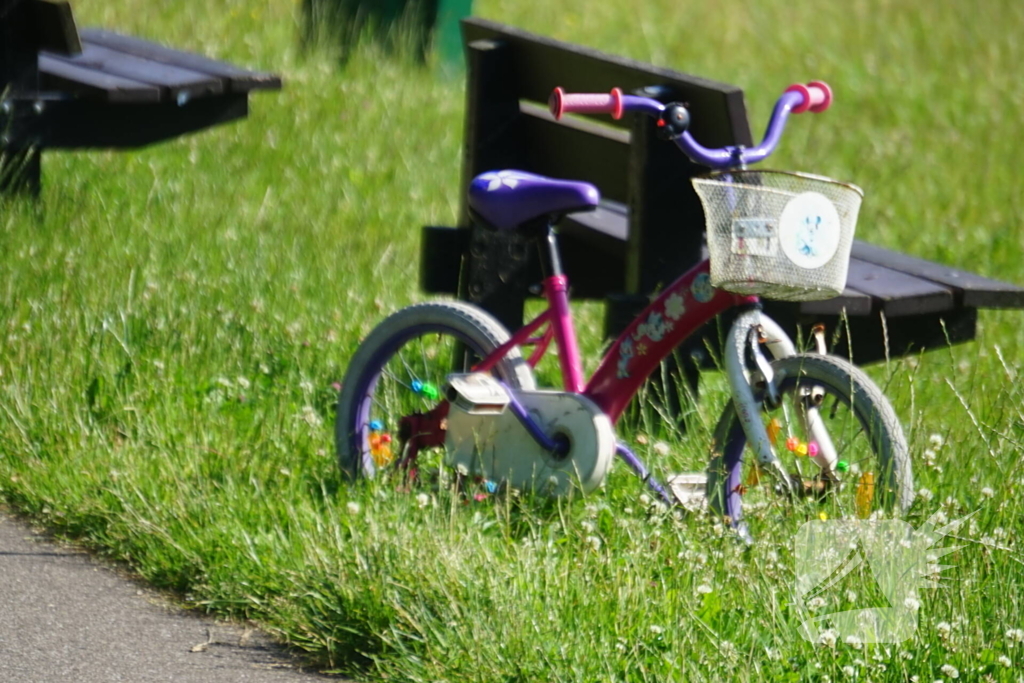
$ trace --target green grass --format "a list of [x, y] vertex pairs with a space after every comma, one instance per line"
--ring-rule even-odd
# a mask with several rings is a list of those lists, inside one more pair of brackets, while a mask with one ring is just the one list
[[[7, 202], [0, 213], [0, 496], [58, 532], [128, 563], [142, 576], [204, 610], [257, 620], [328, 669], [397, 680], [854, 680], [843, 667], [855, 667], [857, 680], [934, 680], [949, 663], [966, 679], [1016, 680], [1024, 661], [1004, 632], [1021, 627], [1021, 447], [1024, 401], [1017, 379], [1024, 335], [1019, 312], [982, 312], [977, 342], [873, 367], [907, 426], [919, 485], [935, 493], [915, 509], [915, 521], [941, 507], [950, 518], [980, 508], [967, 533], [995, 538], [1009, 551], [971, 544], [951, 556], [943, 586], [922, 597], [921, 627], [914, 639], [888, 649], [816, 648], [796, 638], [789, 598], [794, 575], [789, 545], [796, 518], [746, 553], [705, 518], [676, 519], [647, 509], [635, 480], [617, 465], [601, 494], [553, 505], [521, 500], [463, 506], [445, 490], [421, 503], [380, 483], [352, 489], [339, 479], [332, 453], [333, 388], [360, 339], [387, 313], [417, 299], [418, 226], [453, 222], [457, 210], [463, 98], [460, 82], [362, 45], [340, 69], [328, 51], [301, 53], [297, 4], [223, 1], [77, 3], [80, 25], [101, 25], [284, 75], [283, 92], [254, 95], [249, 120], [134, 153], [46, 153], [43, 196], [37, 204]], [[1018, 121], [1024, 95], [1015, 78], [1023, 53], [1024, 4], [1009, 2], [853, 2], [587, 3], [478, 2], [477, 14], [556, 37], [741, 85], [758, 133], [777, 94], [791, 81], [821, 77], [836, 88], [836, 105], [826, 116], [796, 118], [772, 166], [820, 173], [861, 184], [867, 192], [858, 230], [869, 241], [1008, 281], [1023, 282], [1018, 163], [1024, 149]], [[668, 468], [700, 468], [708, 430], [724, 400], [720, 380], [711, 377], [688, 438], [675, 439]], [[641, 421], [639, 452], [652, 455], [656, 424]], [[930, 467], [924, 457], [931, 433], [945, 438]], [[869, 593], [863, 575], [845, 589]], [[591, 363], [601, 340], [584, 339]]]

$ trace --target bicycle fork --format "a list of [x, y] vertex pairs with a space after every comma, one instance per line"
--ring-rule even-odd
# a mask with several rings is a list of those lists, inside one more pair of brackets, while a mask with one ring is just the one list
[[[730, 330], [725, 347], [725, 367], [736, 412], [750, 447], [754, 453], [760, 466], [777, 477], [790, 494], [794, 493], [791, 479], [777, 456], [772, 440], [760, 417], [762, 402], [755, 398], [745, 360], [749, 351], [759, 372], [765, 383], [765, 400], [771, 405], [777, 405], [781, 398], [770, 360], [765, 357], [760, 346], [766, 347], [773, 360], [797, 354], [795, 344], [777, 323], [756, 308], [739, 313]], [[802, 427], [812, 436], [818, 447], [818, 452], [811, 457], [827, 476], [834, 477], [835, 465], [838, 459], [835, 448], [819, 413], [812, 390], [810, 397], [796, 396], [796, 402], [804, 404], [795, 406]]]

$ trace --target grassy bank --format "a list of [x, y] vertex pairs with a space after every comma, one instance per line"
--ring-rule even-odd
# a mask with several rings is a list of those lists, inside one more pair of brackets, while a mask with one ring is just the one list
[[[220, 1], [204, 3], [78, 3], [79, 24], [106, 26], [284, 75], [284, 92], [255, 95], [249, 120], [134, 153], [46, 153], [42, 201], [5, 203], [0, 215], [0, 496], [60, 532], [127, 562], [155, 585], [176, 590], [201, 609], [259, 620], [326, 668], [400, 680], [896, 680], [948, 678], [948, 664], [964, 679], [1018, 680], [1021, 647], [1005, 634], [1020, 627], [1021, 448], [1024, 400], [1016, 380], [1024, 339], [1019, 312], [983, 312], [977, 342], [871, 369], [888, 387], [910, 436], [921, 497], [914, 520], [940, 510], [950, 518], [981, 508], [963, 534], [977, 540], [951, 556], [947, 579], [922, 599], [917, 636], [891, 648], [815, 647], [794, 635], [790, 538], [801, 520], [789, 519], [747, 554], [705, 518], [680, 519], [648, 507], [634, 478], [617, 466], [601, 494], [556, 505], [509, 501], [464, 506], [443, 491], [421, 500], [380, 484], [350, 489], [335, 472], [331, 431], [334, 388], [361, 337], [386, 313], [417, 299], [418, 226], [453, 222], [458, 207], [462, 84], [364, 45], [342, 69], [325, 52], [301, 53], [297, 4]], [[863, 239], [1008, 281], [1024, 282], [1017, 163], [1024, 150], [1018, 119], [1024, 93], [1013, 77], [1021, 61], [1024, 5], [1002, 1], [974, 8], [958, 2], [758, 3], [599, 5], [574, 0], [551, 5], [479, 1], [476, 13], [549, 35], [741, 85], [758, 130], [778, 93], [791, 81], [819, 78], [834, 84], [837, 104], [826, 116], [796, 119], [772, 165], [857, 181], [867, 192], [858, 230]], [[687, 437], [652, 435], [636, 448], [647, 456], [662, 437], [672, 449], [664, 469], [699, 469], [723, 395], [713, 377]], [[863, 574], [837, 592], [836, 607], [845, 608], [871, 592]], [[601, 342], [586, 338], [592, 361]]]

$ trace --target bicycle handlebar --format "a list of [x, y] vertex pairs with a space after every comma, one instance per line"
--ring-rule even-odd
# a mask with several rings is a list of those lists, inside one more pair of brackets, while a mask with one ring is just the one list
[[821, 81], [813, 81], [805, 85], [801, 84], [794, 84], [788, 87], [786, 92], [799, 92], [803, 98], [803, 103], [793, 108], [792, 113], [797, 114], [807, 111], [814, 113], [822, 113], [830, 107], [833, 99], [831, 88], [825, 83]]
[[617, 120], [621, 118], [624, 112], [623, 92], [618, 88], [614, 88], [607, 94], [566, 94], [562, 88], [556, 87], [552, 93], [549, 103], [549, 107], [556, 120], [560, 119], [564, 113], [607, 113]]
[[[830, 87], [822, 81], [813, 81], [805, 85], [797, 84], [790, 86], [777, 101], [763, 139], [756, 147], [748, 149], [741, 146], [731, 146], [720, 148], [707, 148], [698, 143], [686, 129], [673, 133], [671, 138], [690, 159], [697, 163], [716, 169], [720, 169], [757, 163], [772, 153], [780, 140], [788, 115], [807, 112], [822, 113], [830, 107], [833, 97]], [[619, 88], [613, 88], [608, 94], [582, 93], [566, 94], [562, 88], [555, 88], [549, 100], [550, 111], [557, 120], [567, 113], [597, 114], [608, 113], [615, 119], [620, 119], [625, 112], [641, 112], [660, 119], [659, 126], [666, 127], [664, 115], [668, 107], [679, 109], [682, 105], [665, 105], [654, 99], [638, 96], [624, 95]]]

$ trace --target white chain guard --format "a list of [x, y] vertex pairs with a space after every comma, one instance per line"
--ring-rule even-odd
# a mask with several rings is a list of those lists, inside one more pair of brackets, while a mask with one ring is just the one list
[[611, 421], [592, 401], [582, 395], [555, 391], [512, 391], [547, 436], [562, 434], [569, 438], [570, 448], [564, 456], [556, 457], [541, 447], [508, 408], [498, 415], [473, 415], [454, 404], [450, 404], [446, 435], [447, 462], [450, 466], [520, 490], [529, 490], [554, 497], [564, 495], [577, 486], [585, 493], [592, 491], [602, 483], [613, 461], [617, 442]]

